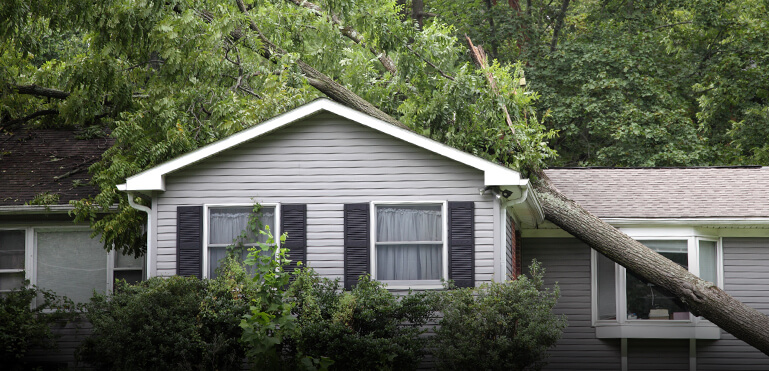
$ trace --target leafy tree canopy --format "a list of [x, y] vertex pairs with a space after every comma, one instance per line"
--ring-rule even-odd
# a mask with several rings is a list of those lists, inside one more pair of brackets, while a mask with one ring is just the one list
[[491, 54], [503, 61], [521, 60], [527, 67], [527, 80], [533, 90], [541, 94], [538, 110], [547, 127], [560, 132], [553, 146], [560, 154], [557, 165], [614, 166], [665, 166], [763, 164], [769, 160], [769, 148], [764, 140], [769, 120], [769, 57], [765, 51], [769, 48], [767, 2], [759, 0], [635, 1], [616, 0], [556, 1], [529, 0], [525, 1], [436, 0], [426, 3], [438, 21], [456, 25], [457, 34], [468, 34], [476, 41], [490, 46]]
[[[143, 254], [141, 227], [144, 216], [130, 207], [115, 187], [133, 174], [248, 127], [327, 93], [337, 82], [416, 131], [472, 153], [518, 168], [540, 168], [554, 153], [546, 143], [553, 133], [543, 129], [531, 104], [539, 97], [521, 86], [522, 65], [484, 60], [481, 68], [469, 61], [467, 46], [455, 39], [453, 27], [435, 21], [421, 28], [400, 12], [404, 9], [394, 1], [376, 0], [348, 1], [324, 0], [314, 3], [296, 0], [174, 0], [170, 1], [114, 0], [96, 3], [83, 0], [25, 2], [12, 0], [0, 4], [0, 13], [6, 21], [0, 26], [1, 126], [7, 131], [26, 126], [105, 127], [116, 142], [90, 170], [101, 192], [92, 199], [75, 202], [77, 219], [91, 221], [108, 249], [113, 246], [126, 253]], [[95, 215], [118, 202], [120, 211], [99, 219]]]

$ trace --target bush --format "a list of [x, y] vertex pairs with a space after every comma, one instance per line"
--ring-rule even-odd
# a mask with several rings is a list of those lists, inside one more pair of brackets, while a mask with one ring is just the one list
[[425, 344], [420, 326], [424, 325], [433, 313], [424, 293], [410, 294], [399, 298], [387, 290], [381, 283], [371, 280], [369, 276], [362, 277], [352, 291], [342, 291], [338, 280], [323, 279], [309, 269], [298, 274], [289, 291], [297, 301], [293, 313], [297, 316], [298, 326], [289, 341], [296, 354], [315, 359], [333, 359], [332, 369], [350, 370], [369, 369], [389, 370], [414, 369], [420, 364]]
[[101, 369], [118, 370], [162, 370], [217, 369], [222, 370], [239, 369], [245, 356], [244, 350], [237, 340], [241, 337], [240, 318], [248, 311], [248, 303], [242, 292], [244, 273], [236, 269], [211, 280], [175, 276], [167, 278], [155, 277], [136, 285], [120, 284], [112, 296], [95, 295], [86, 306], [87, 317], [93, 325], [93, 333], [81, 346], [79, 353], [81, 359]]
[[[30, 348], [35, 347], [50, 348], [56, 345], [54, 341], [55, 337], [51, 330], [50, 325], [58, 321], [73, 319], [75, 315], [73, 303], [64, 297], [58, 297], [52, 291], [40, 289], [36, 287], [25, 287], [30, 283], [26, 281], [24, 287], [0, 296], [0, 363], [9, 370], [25, 369], [24, 358]], [[37, 297], [37, 305], [31, 310], [32, 301]], [[51, 310], [53, 313], [43, 313]]]
[[438, 307], [444, 314], [432, 342], [438, 369], [451, 370], [477, 369], [484, 370], [509, 370], [540, 369], [545, 363], [547, 349], [555, 344], [566, 325], [565, 318], [551, 314], [559, 294], [557, 286], [551, 290], [543, 289], [543, 270], [535, 260], [530, 269], [531, 277], [521, 276], [516, 280], [500, 283], [483, 284], [480, 288], [451, 290], [436, 293]]

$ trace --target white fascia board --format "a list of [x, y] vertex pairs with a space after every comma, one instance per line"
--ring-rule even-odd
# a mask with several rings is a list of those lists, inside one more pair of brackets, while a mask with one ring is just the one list
[[218, 153], [263, 135], [324, 110], [335, 114], [381, 132], [387, 134], [474, 168], [484, 171], [484, 182], [486, 186], [495, 185], [508, 185], [513, 186], [526, 185], [529, 180], [521, 178], [518, 172], [461, 151], [415, 133], [375, 118], [358, 111], [324, 98], [316, 100], [268, 120], [251, 128], [242, 131], [135, 175], [126, 179], [125, 187], [121, 191], [165, 191], [164, 176], [169, 173], [212, 156]]
[[769, 217], [706, 217], [702, 218], [600, 218], [604, 221], [614, 226], [630, 226], [637, 225], [660, 226], [700, 226], [704, 225], [727, 226], [756, 225], [765, 225], [769, 226]]

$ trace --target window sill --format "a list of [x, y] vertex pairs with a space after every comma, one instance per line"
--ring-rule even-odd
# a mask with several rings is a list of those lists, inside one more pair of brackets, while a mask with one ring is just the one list
[[622, 324], [610, 323], [599, 323], [595, 324], [596, 334], [596, 338], [620, 338], [643, 339], [700, 339], [717, 340], [721, 338], [721, 332], [720, 328], [708, 322], [701, 322], [696, 324], [689, 321], [644, 321], [642, 322], [634, 322]]
[[444, 288], [443, 284], [439, 281], [435, 280], [426, 280], [422, 281], [418, 280], [407, 281], [385, 280], [380, 280], [381, 283], [386, 284], [386, 288], [389, 290], [406, 290], [410, 289], [415, 290], [431, 290], [442, 289]]

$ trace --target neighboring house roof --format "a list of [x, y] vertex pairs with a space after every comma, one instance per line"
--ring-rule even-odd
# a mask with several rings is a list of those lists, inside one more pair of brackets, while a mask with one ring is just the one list
[[545, 170], [546, 174], [560, 191], [600, 218], [769, 218], [769, 167], [745, 166], [738, 167], [658, 168], [560, 168]]
[[66, 205], [71, 200], [78, 200], [98, 193], [97, 187], [89, 185], [90, 178], [88, 167], [100, 159], [103, 152], [112, 145], [113, 141], [107, 138], [78, 139], [78, 133], [70, 130], [35, 129], [31, 130], [17, 130], [12, 133], [0, 133], [0, 207], [16, 206], [31, 202], [37, 197], [46, 193], [50, 194], [47, 201], [53, 205]]
[[486, 186], [528, 186], [528, 179], [521, 179], [519, 173], [513, 170], [458, 150], [410, 131], [393, 125], [327, 99], [318, 99], [255, 126], [203, 147], [128, 178], [125, 184], [117, 186], [120, 191], [161, 191], [165, 189], [164, 179], [165, 175], [253, 139], [269, 133], [292, 123], [324, 111], [329, 112], [392, 136], [469, 166], [484, 171], [484, 181]]

